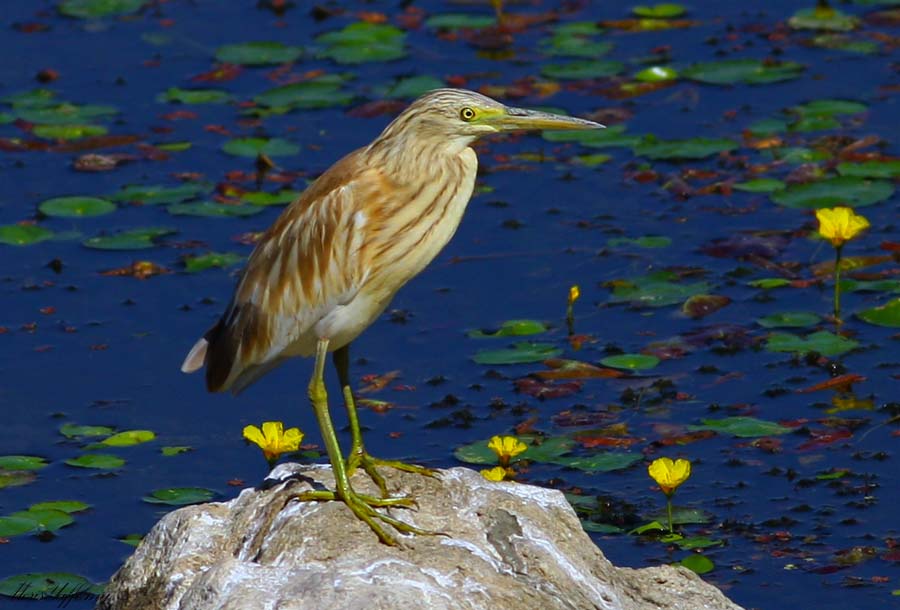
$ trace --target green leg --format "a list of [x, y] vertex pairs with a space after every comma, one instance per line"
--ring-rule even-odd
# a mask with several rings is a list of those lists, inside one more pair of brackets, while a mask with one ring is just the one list
[[397, 541], [383, 529], [379, 521], [389, 524], [400, 532], [419, 534], [429, 534], [427, 532], [376, 511], [373, 507], [409, 506], [413, 504], [412, 498], [403, 497], [385, 498], [378, 498], [356, 493], [352, 487], [330, 415], [324, 380], [324, 366], [329, 340], [323, 339], [318, 342], [314, 373], [309, 386], [309, 395], [323, 438], [335, 479], [335, 491], [310, 491], [292, 495], [288, 500], [298, 499], [302, 501], [328, 501], [339, 500], [345, 503], [355, 515], [369, 526], [383, 543], [390, 545], [397, 545]]
[[340, 382], [348, 415], [351, 435], [351, 448], [347, 462], [348, 475], [352, 475], [358, 467], [362, 467], [377, 485], [383, 497], [388, 496], [385, 480], [376, 470], [376, 466], [384, 466], [428, 476], [434, 476], [435, 472], [427, 468], [398, 461], [386, 460], [375, 458], [365, 450], [357, 411], [349, 380], [349, 344], [333, 352], [333, 360]]

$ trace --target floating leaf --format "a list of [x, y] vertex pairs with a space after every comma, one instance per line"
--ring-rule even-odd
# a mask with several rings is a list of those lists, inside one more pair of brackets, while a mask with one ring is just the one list
[[[0, 516], [0, 538], [7, 538], [30, 533], [37, 530], [37, 523], [32, 519], [9, 516]], [[0, 594], [4, 594], [2, 588], [0, 588]], [[0, 587], [2, 587], [2, 581], [0, 581]]]
[[634, 79], [641, 82], [665, 82], [674, 80], [678, 78], [678, 74], [676, 70], [666, 66], [652, 66], [639, 71], [634, 75]]
[[735, 190], [755, 193], [770, 193], [784, 189], [786, 185], [783, 181], [771, 178], [759, 178], [740, 183], [736, 183], [732, 186]]
[[71, 514], [84, 511], [90, 509], [91, 505], [78, 501], [71, 500], [69, 501], [53, 501], [38, 503], [29, 507], [29, 511], [52, 510], [60, 511]]
[[487, 350], [480, 351], [472, 358], [476, 363], [489, 365], [510, 364], [516, 364], [537, 362], [560, 355], [563, 351], [552, 344], [543, 343], [521, 342], [515, 344], [512, 349]]
[[870, 40], [859, 40], [846, 35], [829, 33], [815, 36], [811, 41], [813, 45], [822, 48], [839, 50], [848, 52], [872, 55], [879, 52], [880, 46], [876, 43]]
[[172, 87], [157, 96], [157, 101], [165, 103], [178, 103], [190, 105], [207, 104], [222, 104], [230, 102], [233, 98], [228, 92], [214, 89], [184, 89]]
[[542, 438], [538, 437], [523, 440], [527, 440], [528, 444], [526, 451], [520, 454], [519, 458], [541, 463], [553, 463], [565, 454], [571, 451], [575, 447], [575, 442], [570, 438], [566, 436], [554, 436]]
[[604, 523], [600, 523], [591, 521], [583, 521], [581, 522], [583, 530], [589, 533], [612, 534], [624, 532], [623, 528], [617, 526]]
[[399, 59], [405, 56], [405, 32], [392, 25], [364, 22], [356, 22], [348, 25], [341, 30], [322, 34], [316, 38], [316, 42], [325, 48], [318, 54], [342, 64], [352, 64], [387, 61]]
[[619, 369], [632, 370], [644, 370], [656, 367], [661, 360], [656, 356], [640, 354], [620, 354], [603, 358], [600, 363], [605, 366]]
[[856, 17], [825, 5], [821, 5], [811, 8], [799, 10], [788, 20], [788, 24], [794, 29], [805, 29], [835, 31], [851, 31], [859, 26], [860, 20]]
[[215, 492], [209, 489], [193, 487], [182, 487], [180, 488], [168, 488], [155, 490], [149, 495], [142, 498], [143, 502], [176, 506], [180, 506], [210, 501], [215, 496]]
[[0, 595], [18, 599], [24, 599], [41, 600], [55, 598], [67, 598], [86, 594], [99, 595], [103, 589], [103, 585], [96, 585], [84, 577], [70, 573], [52, 572], [26, 573], [8, 577], [0, 581]]
[[0, 489], [11, 487], [26, 485], [37, 479], [36, 475], [31, 471], [12, 471], [0, 470]]
[[543, 132], [542, 137], [546, 140], [553, 142], [576, 142], [584, 146], [595, 148], [618, 147], [632, 148], [642, 141], [642, 136], [624, 134], [626, 130], [626, 125], [613, 125], [603, 129], [576, 131], [557, 131], [549, 130]]
[[174, 187], [159, 185], [127, 185], [109, 197], [112, 201], [137, 203], [145, 205], [168, 204], [179, 203], [209, 193], [212, 188], [212, 184], [197, 182], [186, 182]]
[[222, 150], [231, 155], [255, 158], [260, 155], [264, 155], [272, 157], [277, 156], [288, 156], [295, 155], [300, 152], [300, 147], [289, 141], [279, 138], [265, 138], [250, 137], [246, 138], [238, 138], [227, 141], [222, 146]]
[[252, 216], [263, 212], [264, 208], [259, 206], [248, 204], [241, 204], [239, 205], [219, 203], [211, 201], [203, 201], [201, 202], [181, 203], [168, 206], [167, 211], [171, 214], [177, 216], [218, 217], [243, 217]]
[[887, 327], [895, 328], [900, 327], [900, 297], [880, 306], [876, 307], [859, 312], [855, 315], [863, 320], [871, 324]]
[[161, 450], [162, 455], [168, 457], [178, 455], [192, 451], [193, 451], [193, 447], [189, 446], [163, 446]]
[[590, 22], [576, 22], [562, 24], [554, 28], [552, 36], [541, 41], [540, 45], [544, 54], [549, 56], [576, 57], [595, 59], [609, 52], [615, 46], [611, 42], [604, 40], [597, 40], [594, 35], [601, 33], [602, 29]]
[[765, 84], [798, 78], [805, 68], [802, 64], [788, 61], [783, 62], [748, 59], [729, 59], [713, 62], [695, 64], [682, 71], [683, 77], [705, 83], [722, 85], [742, 83], [747, 84]]
[[48, 465], [44, 458], [36, 456], [14, 455], [0, 455], [0, 470], [13, 471], [39, 470]]
[[676, 545], [683, 550], [689, 550], [707, 548], [724, 545], [724, 542], [720, 540], [716, 540], [703, 536], [695, 536], [683, 538], [675, 542]]
[[394, 99], [413, 99], [431, 90], [441, 88], [446, 86], [442, 80], [430, 75], [419, 75], [400, 79], [382, 92], [382, 97]]
[[509, 320], [502, 323], [499, 329], [492, 331], [475, 330], [468, 333], [468, 336], [474, 338], [497, 337], [524, 336], [537, 334], [545, 332], [548, 328], [543, 323], [535, 320]]
[[815, 352], [828, 357], [841, 355], [858, 347], [859, 343], [848, 338], [825, 331], [819, 331], [804, 337], [786, 333], [774, 333], [769, 336], [765, 346], [767, 350], [775, 352], [790, 352], [802, 354], [811, 352]]
[[784, 312], [769, 315], [756, 320], [757, 324], [765, 328], [797, 327], [799, 328], [813, 326], [817, 324], [821, 321], [821, 317], [814, 313], [810, 312]]
[[755, 280], [748, 283], [751, 287], [761, 288], [766, 290], [776, 288], [787, 286], [791, 284], [790, 280], [782, 278], [764, 278], [766, 279]]
[[691, 431], [702, 430], [711, 430], [743, 438], [748, 438], [787, 434], [793, 430], [772, 421], [763, 420], [751, 417], [738, 416], [719, 419], [703, 419], [703, 425], [693, 425], [688, 427]]
[[692, 139], [663, 141], [649, 135], [632, 148], [636, 155], [647, 157], [651, 159], [658, 160], [701, 159], [732, 150], [738, 147], [737, 142], [727, 139], [693, 138]]
[[302, 48], [289, 46], [279, 42], [263, 41], [255, 41], [223, 45], [216, 52], [215, 56], [216, 60], [223, 63], [256, 66], [288, 63], [296, 61], [302, 54]]
[[48, 124], [44, 125], [35, 125], [32, 130], [33, 135], [46, 139], [73, 140], [89, 137], [100, 136], [107, 134], [107, 130], [104, 126], [84, 124]]
[[84, 454], [74, 458], [67, 459], [65, 463], [70, 466], [82, 468], [101, 469], [116, 469], [121, 467], [126, 463], [125, 460], [117, 456], [108, 454], [90, 454]]
[[250, 204], [259, 206], [282, 205], [289, 204], [299, 197], [300, 192], [294, 190], [286, 189], [274, 193], [259, 191], [249, 191], [241, 193], [239, 197], [241, 201]]
[[642, 454], [638, 453], [602, 452], [588, 456], [570, 457], [562, 457], [554, 459], [551, 463], [566, 467], [582, 470], [590, 473], [599, 472], [609, 472], [626, 469], [635, 463], [643, 459]]
[[699, 554], [690, 554], [678, 563], [699, 575], [705, 574], [712, 571], [715, 567], [714, 563], [706, 556]]
[[493, 16], [456, 13], [448, 13], [430, 16], [425, 22], [426, 27], [434, 29], [480, 29], [492, 26], [496, 24], [496, 20]]
[[868, 106], [862, 103], [850, 100], [834, 99], [820, 99], [792, 107], [787, 110], [793, 113], [808, 117], [830, 117], [838, 115], [845, 115], [858, 114], [868, 111]]
[[629, 245], [645, 248], [661, 248], [670, 246], [672, 242], [671, 238], [663, 236], [650, 235], [652, 236], [644, 236], [636, 238], [613, 238], [607, 241], [607, 246], [612, 247], [617, 247]]
[[785, 189], [772, 194], [771, 199], [778, 204], [792, 208], [810, 208], [815, 209], [840, 205], [855, 207], [862, 207], [872, 205], [890, 198], [894, 191], [894, 187], [890, 182], [849, 176], [840, 176], [808, 183], [790, 185]]
[[122, 15], [137, 12], [147, 0], [64, 0], [57, 6], [60, 13], [67, 16], [84, 19], [93, 19], [116, 15]]
[[608, 77], [618, 74], [625, 68], [621, 62], [609, 60], [574, 60], [566, 63], [554, 63], [544, 64], [541, 69], [541, 74], [549, 78], [578, 80]]
[[348, 105], [353, 99], [353, 94], [342, 91], [341, 87], [346, 79], [335, 74], [311, 80], [299, 82], [273, 88], [258, 95], [254, 99], [255, 103], [274, 109], [281, 109], [285, 112], [294, 109], [330, 108]]
[[682, 306], [682, 313], [691, 318], [697, 319], [702, 318], [719, 310], [731, 303], [731, 298], [721, 295], [700, 294], [689, 297]]
[[153, 228], [135, 229], [121, 232], [113, 235], [106, 235], [93, 237], [81, 242], [85, 246], [93, 249], [112, 250], [129, 250], [146, 249], [156, 247], [154, 241], [160, 237], [175, 233], [174, 229], [153, 227]]
[[650, 275], [624, 280], [617, 280], [605, 284], [613, 288], [612, 302], [628, 302], [635, 306], [661, 307], [679, 303], [696, 294], [701, 294], [709, 291], [709, 285], [702, 282], [690, 284], [684, 284], [676, 283], [672, 280], [676, 278], [675, 274], [664, 272], [658, 272]]
[[75, 438], [104, 436], [109, 436], [115, 433], [114, 428], [105, 426], [78, 425], [72, 423], [66, 423], [61, 426], [59, 430], [60, 433], [70, 439]]
[[143, 539], [143, 535], [139, 534], [129, 534], [119, 538], [119, 541], [134, 547], [137, 547]]
[[543, 371], [538, 371], [535, 375], [542, 379], [583, 379], [606, 378], [615, 378], [625, 376], [620, 370], [608, 368], [601, 368], [588, 363], [575, 360], [559, 359], [549, 359], [544, 362], [551, 370]]
[[234, 253], [221, 253], [211, 252], [203, 255], [187, 257], [184, 261], [186, 271], [193, 273], [216, 267], [219, 268], [227, 268], [243, 261], [244, 257]]
[[52, 124], [57, 125], [87, 123], [97, 119], [111, 117], [119, 112], [115, 107], [103, 105], [87, 105], [81, 106], [68, 103], [57, 104], [59, 105], [33, 107], [29, 106], [17, 108], [15, 114], [19, 119], [36, 124]]
[[11, 225], [0, 225], [0, 243], [10, 245], [20, 246], [29, 245], [41, 242], [51, 238], [54, 234], [53, 232], [37, 225], [25, 224], [15, 224]]
[[857, 163], [848, 163], [850, 162], [839, 163], [836, 168], [839, 174], [843, 176], [848, 176], [870, 178], [895, 178], [900, 177], [900, 160], [870, 160]]
[[47, 216], [56, 217], [83, 217], [98, 216], [110, 213], [116, 210], [116, 205], [104, 199], [89, 197], [74, 196], [70, 197], [59, 197], [46, 200], [39, 205], [39, 211]]
[[639, 5], [632, 8], [632, 13], [636, 16], [645, 18], [664, 19], [679, 17], [685, 14], [686, 10], [682, 5], [673, 3], [663, 3], [651, 6], [643, 5]]
[[154, 440], [156, 437], [155, 433], [149, 430], [126, 430], [113, 435], [101, 441], [100, 444], [115, 447], [123, 447], [136, 445]]
[[32, 521], [33, 525], [32, 531], [38, 532], [45, 531], [53, 532], [73, 523], [74, 523], [74, 518], [66, 512], [60, 510], [46, 509], [28, 509], [30, 510], [13, 513], [7, 517], [16, 520], [20, 519]]

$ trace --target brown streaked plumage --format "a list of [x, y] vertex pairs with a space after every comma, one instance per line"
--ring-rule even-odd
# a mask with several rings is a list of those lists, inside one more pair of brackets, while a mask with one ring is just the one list
[[[240, 392], [289, 357], [317, 355], [316, 372], [320, 377], [325, 351], [333, 351], [342, 387], [348, 385], [347, 362], [349, 344], [383, 312], [396, 292], [435, 257], [455, 233], [473, 190], [478, 160], [469, 145], [482, 135], [518, 129], [591, 129], [603, 126], [585, 120], [508, 107], [482, 95], [466, 90], [440, 89], [425, 94], [408, 107], [372, 143], [347, 155], [322, 174], [265, 232], [250, 257], [230, 303], [221, 319], [197, 342], [184, 361], [182, 371], [191, 373], [205, 365], [208, 390]], [[344, 462], [333, 431], [321, 379], [313, 378], [309, 390], [336, 476], [336, 496], [345, 503], [387, 543], [393, 542], [374, 521], [375, 517], [403, 531], [418, 531], [374, 511], [371, 507], [404, 503], [397, 498], [372, 502], [353, 493], [346, 474], [361, 465], [386, 493], [383, 481], [373, 467], [379, 462], [364, 452], [350, 389], [344, 389], [353, 439], [350, 457]], [[395, 466], [419, 472], [424, 469], [391, 462]]]

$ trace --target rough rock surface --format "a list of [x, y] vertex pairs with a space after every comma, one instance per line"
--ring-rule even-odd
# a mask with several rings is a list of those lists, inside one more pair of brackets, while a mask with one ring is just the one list
[[[446, 536], [400, 536], [401, 548], [380, 544], [374, 534], [340, 502], [283, 504], [292, 492], [332, 485], [331, 469], [284, 464], [276, 469], [259, 489], [246, 489], [233, 501], [184, 507], [165, 516], [152, 530], [124, 566], [115, 574], [96, 608], [103, 610], [364, 610], [430, 609], [441, 610], [588, 610], [741, 610], [718, 590], [686, 569], [664, 566], [634, 570], [613, 566], [583, 531], [574, 512], [560, 492], [522, 484], [488, 482], [474, 471], [460, 467], [439, 472], [439, 480], [385, 469], [390, 488], [398, 494], [413, 493], [420, 503], [417, 509], [390, 509], [393, 515], [423, 529], [444, 532]], [[362, 492], [372, 486], [365, 475], [358, 473], [353, 482]]]

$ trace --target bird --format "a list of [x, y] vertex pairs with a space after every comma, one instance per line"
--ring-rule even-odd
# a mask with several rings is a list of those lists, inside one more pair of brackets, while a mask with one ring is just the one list
[[[454, 235], [473, 192], [479, 162], [471, 145], [482, 136], [518, 130], [586, 130], [603, 128], [601, 124], [581, 118], [509, 106], [474, 91], [446, 88], [425, 92], [397, 116], [375, 140], [338, 160], [287, 206], [257, 242], [237, 282], [231, 301], [218, 321], [192, 346], [180, 370], [190, 374], [205, 366], [206, 388], [211, 392], [241, 392], [290, 358], [316, 356], [308, 392], [334, 475], [335, 489], [297, 493], [295, 499], [306, 501], [341, 501], [388, 546], [398, 542], [381, 524], [387, 524], [403, 534], [429, 533], [376, 510], [381, 507], [412, 506], [414, 499], [406, 496], [389, 497], [379, 465], [427, 475], [434, 473], [425, 467], [374, 458], [365, 450], [349, 378], [349, 344], [381, 315], [397, 292], [430, 263]], [[331, 351], [348, 416], [352, 444], [346, 459], [341, 451], [329, 409], [324, 380], [325, 360]], [[382, 497], [358, 493], [349, 478], [360, 467], [376, 482]]]

